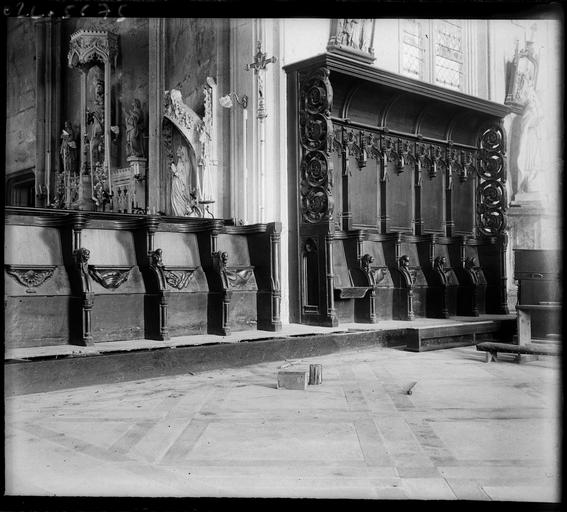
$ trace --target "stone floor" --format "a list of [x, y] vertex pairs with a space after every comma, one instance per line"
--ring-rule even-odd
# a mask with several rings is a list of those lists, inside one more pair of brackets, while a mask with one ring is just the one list
[[276, 372], [282, 361], [245, 367], [116, 384], [108, 384], [7, 398], [5, 402], [5, 480], [7, 495], [107, 496], [266, 497], [469, 500], [558, 502], [560, 445], [560, 360], [550, 357], [518, 365], [504, 355], [498, 363], [484, 363], [484, 354], [471, 347], [416, 353], [380, 347], [290, 362], [299, 367], [315, 362], [323, 364], [323, 383], [303, 391], [276, 389]]

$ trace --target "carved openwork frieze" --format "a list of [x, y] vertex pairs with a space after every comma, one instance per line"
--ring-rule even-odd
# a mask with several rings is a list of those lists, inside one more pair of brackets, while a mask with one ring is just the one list
[[504, 134], [501, 126], [492, 126], [484, 131], [480, 138], [480, 151], [479, 164], [477, 170], [479, 181], [477, 188], [477, 207], [478, 229], [481, 234], [489, 236], [494, 236], [502, 233], [506, 225], [505, 211], [507, 203], [505, 187], [506, 178], [505, 165], [505, 151]]
[[133, 266], [127, 267], [117, 266], [99, 267], [101, 266], [88, 265], [88, 272], [91, 278], [102, 286], [107, 289], [116, 289], [128, 280]]
[[333, 170], [329, 156], [334, 144], [333, 125], [330, 118], [330, 112], [332, 104], [332, 90], [329, 78], [329, 71], [325, 68], [321, 68], [306, 76], [302, 76], [300, 84], [300, 106], [299, 119], [300, 141], [302, 148], [301, 173], [300, 182], [302, 216], [304, 221], [310, 223], [317, 223], [323, 220], [332, 220], [333, 214], [333, 201], [332, 196], [333, 180], [332, 176]]
[[[389, 177], [389, 169], [395, 168], [397, 173], [415, 169], [416, 175], [416, 185], [421, 186], [424, 176], [432, 180], [444, 171], [447, 175], [447, 188], [452, 188], [453, 178], [457, 178], [462, 182], [466, 182], [477, 167], [478, 151], [473, 148], [449, 142], [428, 141], [420, 135], [415, 136], [394, 134], [386, 128], [377, 128], [373, 131], [367, 128], [363, 129], [349, 124], [345, 126], [338, 122], [328, 149], [338, 154], [347, 161], [343, 171], [350, 175], [350, 157], [355, 157], [359, 170], [363, 170], [370, 158], [380, 163], [381, 172], [380, 181], [387, 181]], [[497, 168], [497, 162], [493, 161], [489, 164]]]
[[6, 272], [21, 285], [27, 288], [25, 293], [37, 293], [34, 289], [42, 285], [46, 281], [52, 277], [56, 266], [51, 266], [39, 265], [33, 266], [11, 265], [5, 265]]

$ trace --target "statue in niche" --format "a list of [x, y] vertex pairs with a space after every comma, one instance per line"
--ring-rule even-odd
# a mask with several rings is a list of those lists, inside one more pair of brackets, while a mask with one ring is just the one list
[[133, 99], [130, 111], [128, 111], [126, 120], [127, 128], [127, 156], [138, 156], [143, 157], [144, 155], [143, 141], [144, 117], [143, 112], [141, 107], [141, 103], [139, 99]]
[[73, 173], [76, 171], [77, 161], [77, 145], [73, 128], [70, 121], [65, 121], [61, 136], [60, 154], [63, 165], [63, 171], [66, 173]]
[[191, 198], [189, 178], [190, 178], [190, 165], [187, 148], [183, 145], [179, 145], [176, 152], [177, 158], [177, 163], [172, 162], [170, 167], [172, 175], [171, 198], [171, 204], [174, 215], [179, 216], [186, 216], [192, 211], [191, 204], [194, 199]]
[[104, 80], [97, 79], [95, 87], [95, 99], [93, 105], [93, 110], [87, 110], [87, 122], [89, 126], [89, 135], [90, 161], [90, 168], [95, 169], [97, 163], [102, 163], [104, 159]]

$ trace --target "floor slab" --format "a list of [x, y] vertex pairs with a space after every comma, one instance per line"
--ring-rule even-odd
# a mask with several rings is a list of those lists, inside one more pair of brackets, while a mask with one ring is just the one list
[[[410, 353], [383, 347], [377, 347], [295, 360], [265, 362], [241, 368], [229, 368], [157, 378], [5, 397], [6, 444], [6, 491], [8, 495], [226, 497], [266, 497], [501, 501], [505, 500], [555, 502], [559, 500], [559, 397], [560, 367], [556, 359], [523, 364], [507, 363], [485, 364], [472, 346], [434, 352]], [[323, 364], [323, 383], [303, 391], [276, 389], [276, 371], [283, 364], [298, 365], [311, 363]]]

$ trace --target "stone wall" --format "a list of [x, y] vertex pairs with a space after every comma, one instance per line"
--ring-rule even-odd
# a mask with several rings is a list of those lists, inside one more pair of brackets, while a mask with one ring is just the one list
[[34, 24], [28, 19], [6, 18], [7, 27], [6, 90], [6, 176], [35, 167], [36, 156], [35, 151], [36, 136], [35, 132], [36, 114], [35, 47]]
[[165, 83], [166, 89], [177, 89], [181, 91], [185, 103], [201, 116], [203, 115], [204, 99], [203, 89], [207, 76], [217, 77], [219, 64], [217, 60], [218, 29], [225, 25], [227, 20], [219, 19], [197, 18], [167, 18], [166, 23], [166, 60]]

